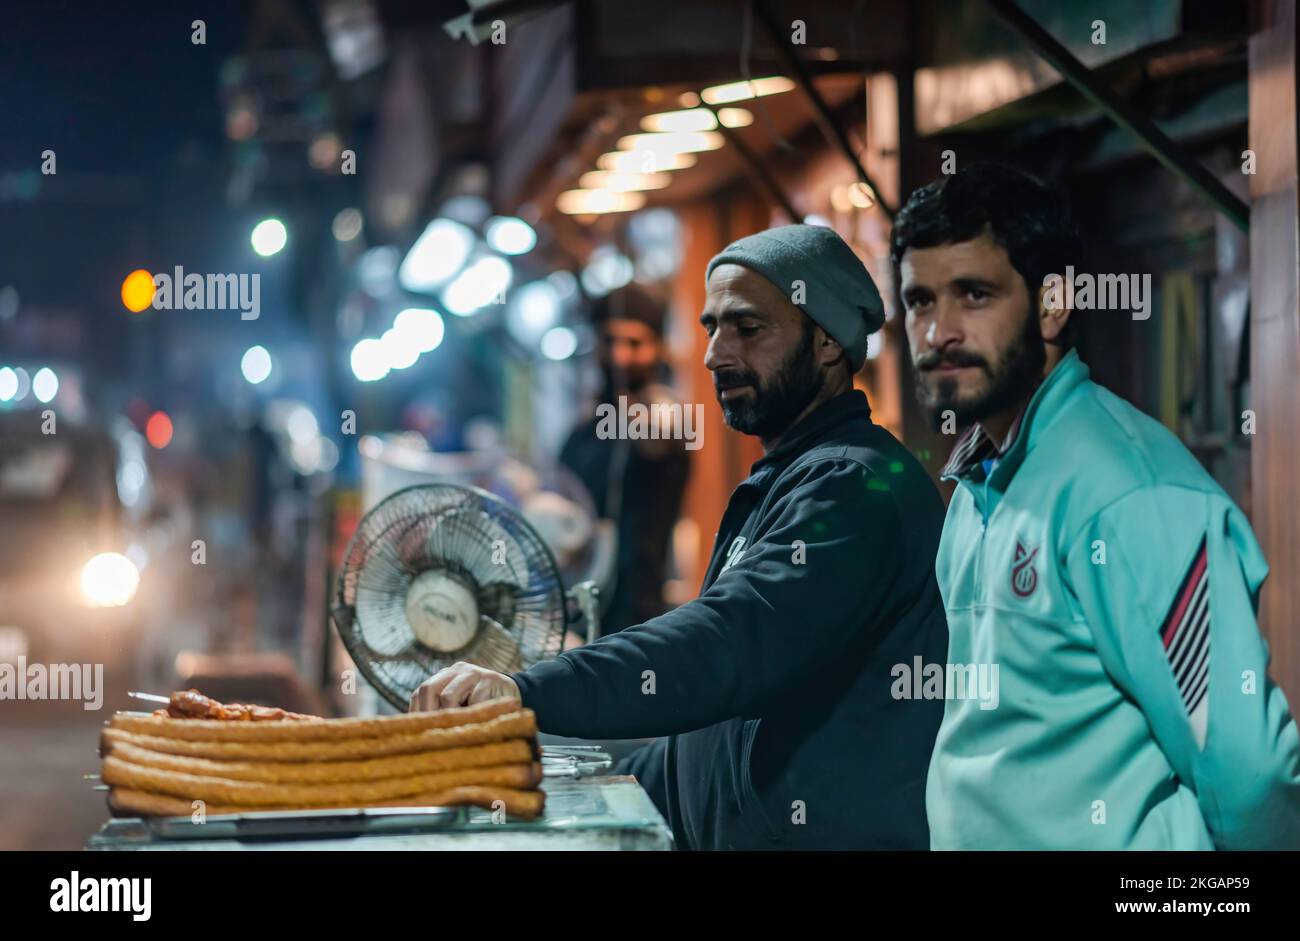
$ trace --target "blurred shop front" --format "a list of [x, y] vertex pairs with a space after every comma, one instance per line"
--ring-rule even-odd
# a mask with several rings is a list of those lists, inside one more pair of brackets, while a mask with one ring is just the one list
[[[677, 572], [670, 596], [676, 603], [693, 597], [708, 558], [714, 532], [731, 491], [762, 453], [757, 440], [731, 432], [724, 426], [709, 374], [703, 364], [706, 338], [697, 320], [703, 304], [706, 262], [730, 241], [767, 227], [807, 218], [837, 227], [881, 281], [887, 283], [888, 222], [872, 184], [863, 181], [817, 127], [819, 108], [852, 138], [863, 141], [867, 65], [905, 59], [906, 3], [873, 4], [868, 16], [836, 3], [774, 5], [776, 22], [807, 21], [807, 45], [798, 53], [817, 101], [814, 105], [791, 72], [786, 50], [774, 44], [761, 15], [737, 3], [699, 3], [666, 9], [581, 3], [554, 7], [522, 22], [492, 60], [494, 204], [534, 217], [581, 274], [583, 290], [599, 291], [605, 270], [647, 284], [672, 306], [667, 340], [677, 394], [684, 403], [704, 403], [706, 447], [693, 451], [691, 475], [673, 546]], [[899, 433], [903, 426], [897, 361], [899, 335], [893, 325], [871, 349], [859, 383], [870, 395], [877, 420]], [[887, 125], [863, 157], [867, 174], [887, 174], [896, 148]], [[636, 135], [679, 133], [682, 151], [657, 152], [658, 139]], [[897, 182], [879, 186], [896, 202]]]

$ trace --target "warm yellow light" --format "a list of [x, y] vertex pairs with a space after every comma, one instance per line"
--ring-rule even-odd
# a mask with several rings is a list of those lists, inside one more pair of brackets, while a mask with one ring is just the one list
[[746, 127], [753, 123], [753, 113], [743, 108], [730, 107], [719, 109], [718, 114], [718, 119], [723, 126], [730, 128]]
[[874, 195], [869, 187], [864, 183], [859, 181], [852, 184], [848, 187], [848, 197], [853, 206], [860, 208], [869, 208], [875, 205], [876, 200]]
[[557, 197], [556, 206], [562, 212], [568, 214], [595, 214], [632, 211], [642, 208], [646, 199], [643, 193], [632, 192], [622, 193], [605, 190], [574, 189], [563, 192]]
[[121, 298], [125, 307], [132, 312], [141, 312], [151, 305], [155, 291], [155, 285], [151, 273], [143, 269], [138, 269], [127, 275], [121, 286]]
[[716, 129], [718, 121], [713, 112], [705, 107], [695, 109], [658, 113], [645, 116], [640, 123], [642, 130], [649, 132], [673, 132], [710, 131]]
[[785, 77], [775, 76], [714, 86], [704, 89], [701, 95], [704, 102], [711, 105], [729, 103], [789, 91], [795, 87], [794, 81]]
[[128, 604], [136, 593], [139, 582], [139, 572], [135, 564], [125, 556], [118, 553], [102, 553], [89, 560], [81, 572], [80, 585], [87, 603], [95, 607], [117, 607]]
[[684, 153], [667, 153], [650, 150], [613, 151], [602, 155], [597, 160], [597, 167], [605, 171], [640, 173], [651, 173], [683, 169], [693, 166], [698, 159], [694, 154]]
[[685, 108], [694, 108], [700, 105], [701, 101], [699, 94], [692, 91], [688, 91], [678, 95], [678, 103]]
[[723, 146], [724, 140], [721, 134], [715, 131], [695, 131], [697, 132], [645, 133], [628, 135], [619, 139], [617, 145], [620, 150], [649, 150], [659, 153], [687, 153], [714, 150]]
[[658, 189], [665, 187], [672, 181], [669, 173], [655, 173], [613, 172], [598, 170], [583, 174], [579, 180], [579, 188], [594, 190], [605, 190], [613, 192], [627, 192]]

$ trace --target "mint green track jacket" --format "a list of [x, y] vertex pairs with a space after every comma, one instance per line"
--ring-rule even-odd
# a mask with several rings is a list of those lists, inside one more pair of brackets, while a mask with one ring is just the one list
[[997, 677], [997, 697], [957, 698], [949, 691], [927, 781], [927, 809], [933, 849], [1247, 849], [1300, 847], [1300, 741], [1284, 693], [1267, 679], [1268, 651], [1254, 621], [1258, 591], [1269, 570], [1245, 517], [1174, 435], [1131, 405], [1092, 382], [1086, 365], [1072, 351], [1052, 371], [1028, 404], [1010, 447], [1000, 456], [978, 425], [961, 437], [943, 474], [959, 482], [949, 508], [936, 564], [950, 629], [949, 667], [982, 665]]

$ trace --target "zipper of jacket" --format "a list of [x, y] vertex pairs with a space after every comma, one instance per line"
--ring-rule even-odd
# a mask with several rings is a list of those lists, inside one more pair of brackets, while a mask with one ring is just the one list
[[976, 602], [982, 602], [984, 592], [982, 576], [982, 566], [988, 519], [988, 479], [987, 475], [981, 486], [982, 493], [979, 494], [979, 498], [981, 518], [981, 531], [977, 551], [975, 570]]

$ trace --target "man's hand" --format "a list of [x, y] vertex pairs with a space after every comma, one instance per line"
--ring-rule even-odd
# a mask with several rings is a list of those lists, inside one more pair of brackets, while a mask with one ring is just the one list
[[411, 695], [409, 712], [435, 711], [446, 708], [465, 706], [494, 699], [509, 698], [520, 700], [520, 692], [512, 678], [502, 673], [464, 662], [458, 662], [432, 675]]

